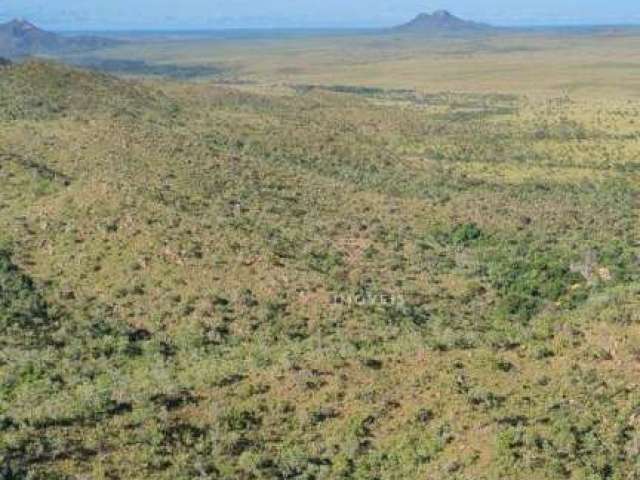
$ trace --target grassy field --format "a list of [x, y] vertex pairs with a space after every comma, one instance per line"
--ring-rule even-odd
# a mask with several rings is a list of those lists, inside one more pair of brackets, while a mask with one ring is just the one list
[[96, 53], [96, 57], [223, 70], [187, 81], [165, 78], [124, 79], [43, 62], [29, 62], [0, 70], [0, 478], [185, 479], [534, 479], [616, 480], [640, 478], [640, 231], [640, 144], [638, 91], [639, 38], [631, 35], [554, 37], [532, 35], [453, 41], [383, 37], [157, 42]]
[[141, 43], [137, 42], [96, 53], [96, 58], [145, 60], [152, 65], [172, 66], [179, 75], [181, 68], [217, 68], [222, 70], [219, 79], [252, 81], [264, 84], [281, 84], [362, 85], [392, 89], [413, 89], [426, 93], [453, 91], [492, 93], [513, 93], [525, 96], [553, 96], [565, 94], [593, 97], [637, 98], [640, 94], [636, 79], [640, 66], [640, 31], [620, 29], [595, 35], [579, 34], [545, 35], [541, 32], [466, 38], [434, 38], [396, 34], [348, 36], [322, 36], [318, 34], [294, 39], [262, 38], [203, 38], [186, 41], [157, 38]]

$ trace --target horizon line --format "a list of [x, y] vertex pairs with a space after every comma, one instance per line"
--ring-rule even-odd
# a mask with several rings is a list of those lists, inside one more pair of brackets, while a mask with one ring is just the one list
[[[115, 27], [53, 28], [49, 30], [56, 33], [106, 32], [151, 32], [210, 32], [233, 31], [273, 31], [277, 30], [300, 31], [379, 31], [393, 29], [403, 24], [394, 24], [385, 26], [342, 25], [298, 26], [290, 25], [256, 26], [212, 26], [192, 27], [188, 26], [182, 27], [165, 26], [143, 27]], [[558, 23], [538, 24], [534, 23], [526, 24], [485, 24], [492, 28], [507, 30], [540, 29], [550, 28], [557, 29], [567, 28], [571, 29], [588, 28], [621, 28], [640, 27], [640, 21], [635, 22], [619, 23]]]
[[[272, 31], [276, 30], [303, 31], [376, 31], [393, 29], [406, 23], [412, 19], [399, 23], [380, 25], [368, 25], [355, 23], [351, 25], [343, 24], [307, 25], [303, 24], [239, 25], [204, 25], [200, 26], [190, 25], [181, 26], [177, 25], [129, 26], [112, 25], [104, 26], [54, 26], [62, 24], [57, 22], [42, 22], [34, 21], [22, 16], [0, 18], [0, 24], [20, 20], [26, 21], [40, 28], [57, 33], [103, 32], [110, 33], [125, 32], [148, 33], [161, 32], [210, 32], [233, 31]], [[625, 28], [640, 27], [640, 19], [634, 21], [590, 22], [576, 20], [558, 21], [545, 23], [535, 21], [511, 23], [476, 20], [459, 17], [465, 20], [484, 24], [497, 29], [511, 30], [524, 29], [567, 28], [571, 29], [586, 28]]]

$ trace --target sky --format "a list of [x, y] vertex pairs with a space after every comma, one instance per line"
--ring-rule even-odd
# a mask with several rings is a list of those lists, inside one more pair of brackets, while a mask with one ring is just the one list
[[418, 13], [444, 9], [464, 18], [501, 25], [532, 25], [640, 23], [640, 0], [516, 0], [441, 0], [435, 1], [413, 0], [154, 0], [0, 0], [0, 22], [15, 18], [25, 18], [44, 28], [63, 30], [139, 29], [210, 29], [223, 28], [368, 27], [386, 27], [407, 21]]

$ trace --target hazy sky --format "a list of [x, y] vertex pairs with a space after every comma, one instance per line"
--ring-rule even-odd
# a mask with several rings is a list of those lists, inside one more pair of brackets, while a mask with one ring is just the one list
[[433, 1], [407, 0], [140, 0], [0, 0], [0, 22], [15, 17], [23, 17], [38, 23], [47, 28], [68, 29], [131, 28], [211, 28], [234, 27], [277, 27], [386, 26], [407, 20], [419, 12], [445, 8], [462, 17], [504, 25], [543, 24], [636, 23], [640, 23], [640, 0], [500, 0], [445, 0]]

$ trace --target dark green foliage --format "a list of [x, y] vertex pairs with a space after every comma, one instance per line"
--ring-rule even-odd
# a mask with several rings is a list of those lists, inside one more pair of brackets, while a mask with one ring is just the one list
[[545, 306], [562, 300], [566, 309], [585, 299], [580, 293], [570, 293], [570, 287], [581, 280], [580, 276], [570, 271], [570, 257], [553, 250], [542, 250], [534, 244], [518, 243], [511, 245], [507, 244], [504, 250], [496, 251], [484, 257], [486, 271], [488, 279], [501, 296], [501, 302], [497, 313], [522, 322], [527, 322]]
[[451, 242], [455, 245], [460, 245], [467, 246], [473, 242], [480, 239], [482, 236], [482, 232], [476, 224], [463, 224], [456, 227], [450, 235]]
[[335, 269], [341, 267], [343, 264], [343, 258], [339, 251], [337, 252], [329, 250], [322, 250], [320, 251], [313, 251], [308, 254], [307, 258], [308, 265], [311, 269], [321, 273], [328, 274]]
[[22, 274], [12, 262], [10, 252], [0, 248], [0, 330], [6, 336], [10, 332], [17, 337], [23, 336], [27, 338], [32, 335], [38, 335], [51, 327], [54, 321], [47, 305], [36, 288], [32, 280]]

